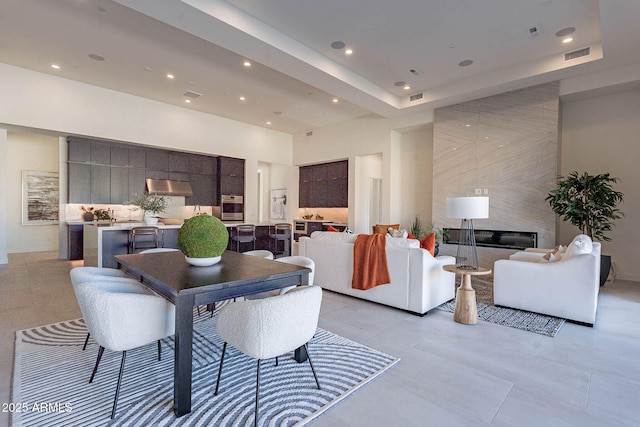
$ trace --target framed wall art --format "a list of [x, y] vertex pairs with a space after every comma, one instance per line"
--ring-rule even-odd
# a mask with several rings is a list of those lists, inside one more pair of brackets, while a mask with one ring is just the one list
[[270, 219], [286, 219], [286, 212], [287, 190], [285, 189], [270, 190]]
[[57, 172], [33, 171], [22, 170], [22, 225], [43, 225], [58, 224], [59, 220], [59, 177]]

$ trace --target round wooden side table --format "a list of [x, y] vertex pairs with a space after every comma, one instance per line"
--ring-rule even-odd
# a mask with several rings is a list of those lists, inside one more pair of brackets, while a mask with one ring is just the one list
[[444, 265], [443, 270], [457, 274], [462, 274], [462, 281], [456, 292], [456, 302], [454, 316], [454, 321], [464, 324], [476, 324], [478, 321], [478, 316], [475, 292], [471, 285], [471, 276], [478, 275], [488, 275], [493, 271], [489, 268], [485, 267], [480, 267], [476, 270], [462, 269], [458, 268], [454, 265]]

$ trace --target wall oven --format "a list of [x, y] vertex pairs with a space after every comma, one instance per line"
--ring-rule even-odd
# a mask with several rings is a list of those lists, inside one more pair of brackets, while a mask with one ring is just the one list
[[221, 221], [244, 221], [244, 209], [243, 196], [233, 195], [221, 195]]

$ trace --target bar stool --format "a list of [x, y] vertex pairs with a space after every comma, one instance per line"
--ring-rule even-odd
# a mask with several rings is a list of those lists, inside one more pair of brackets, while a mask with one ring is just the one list
[[255, 225], [251, 224], [243, 224], [235, 227], [236, 228], [236, 232], [234, 236], [232, 236], [232, 240], [236, 242], [236, 251], [240, 253], [240, 243], [253, 243], [253, 250], [255, 250], [256, 237], [255, 234]]
[[[291, 224], [285, 223], [277, 223], [274, 227], [274, 233], [269, 235], [274, 242], [274, 255], [280, 254], [284, 256], [290, 256], [290, 245], [292, 228]], [[279, 241], [283, 241], [283, 248], [282, 252], [279, 252]]]
[[128, 253], [136, 253], [136, 250], [141, 249], [158, 248], [162, 247], [162, 241], [159, 228], [152, 226], [142, 226], [140, 227], [133, 227], [129, 234], [129, 249]]

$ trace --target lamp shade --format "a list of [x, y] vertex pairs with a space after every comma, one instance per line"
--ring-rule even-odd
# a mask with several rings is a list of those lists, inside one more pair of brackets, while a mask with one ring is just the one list
[[449, 218], [472, 219], [481, 219], [489, 217], [489, 197], [454, 197], [452, 198], [447, 198], [446, 210], [446, 214]]

